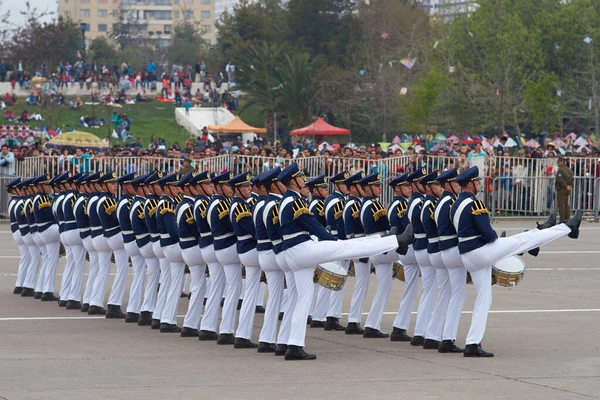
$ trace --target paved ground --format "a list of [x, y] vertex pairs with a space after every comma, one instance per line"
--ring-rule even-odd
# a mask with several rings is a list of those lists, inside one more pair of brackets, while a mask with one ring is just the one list
[[[120, 321], [108, 320], [58, 308], [56, 304], [45, 303], [12, 295], [18, 254], [6, 225], [0, 227], [0, 303], [0, 399], [152, 399], [194, 397], [209, 399], [258, 399], [353, 398], [464, 399], [567, 399], [600, 398], [600, 345], [598, 333], [600, 326], [600, 266], [599, 225], [585, 223], [580, 240], [562, 239], [546, 247], [537, 259], [526, 256], [528, 270], [521, 286], [513, 289], [494, 287], [494, 300], [484, 344], [485, 349], [497, 353], [494, 359], [466, 359], [458, 355], [444, 355], [385, 340], [368, 339], [308, 328], [307, 349], [318, 354], [319, 360], [312, 362], [286, 362], [281, 358], [180, 337], [174, 334], [163, 334]], [[403, 291], [403, 283], [395, 281], [382, 326], [389, 331]], [[507, 229], [509, 235], [532, 226], [532, 222], [512, 221], [497, 224], [498, 229]], [[470, 319], [469, 311], [464, 311], [458, 339], [463, 344]], [[465, 310], [472, 310], [474, 291], [470, 285]], [[263, 317], [259, 315], [256, 320], [255, 340]], [[367, 308], [374, 293], [375, 286], [373, 277]], [[344, 310], [348, 310], [351, 294], [347, 291]], [[188, 301], [181, 301], [181, 315]]]

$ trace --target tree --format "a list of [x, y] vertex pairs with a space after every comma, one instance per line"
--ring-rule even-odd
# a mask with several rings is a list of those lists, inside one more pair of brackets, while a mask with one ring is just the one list
[[185, 20], [174, 27], [168, 53], [168, 60], [172, 63], [176, 62], [193, 65], [197, 60], [200, 55], [204, 41], [202, 38], [202, 33], [199, 29], [199, 26], [189, 20]]
[[431, 121], [432, 117], [440, 105], [439, 100], [440, 95], [449, 83], [448, 77], [436, 70], [431, 70], [425, 75], [420, 75], [418, 84], [412, 88], [407, 97], [401, 97], [401, 102], [403, 106], [403, 116], [402, 127], [410, 131], [416, 131], [422, 133], [427, 133], [431, 126]]
[[558, 123], [558, 117], [560, 113], [556, 92], [558, 81], [557, 77], [552, 74], [541, 74], [536, 81], [531, 81], [527, 83], [524, 93], [525, 97], [525, 101], [532, 118], [534, 130], [537, 134], [546, 131], [553, 131]]
[[104, 37], [100, 36], [92, 40], [88, 47], [89, 60], [96, 60], [100, 62], [106, 62], [108, 66], [113, 63], [118, 61], [119, 57], [116, 50], [112, 44]]

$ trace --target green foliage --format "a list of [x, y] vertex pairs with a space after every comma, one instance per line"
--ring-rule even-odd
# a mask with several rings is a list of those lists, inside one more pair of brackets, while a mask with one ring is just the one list
[[201, 33], [197, 25], [187, 20], [175, 26], [172, 35], [172, 37], [168, 51], [168, 58], [171, 63], [177, 63], [194, 65], [200, 56], [201, 50], [205, 45], [201, 35]]
[[119, 61], [119, 57], [115, 48], [105, 37], [100, 36], [96, 38], [91, 41], [88, 47], [88, 60], [97, 60], [100, 62], [106, 62], [108, 66]]
[[448, 77], [441, 73], [435, 70], [431, 70], [425, 75], [421, 75], [419, 81], [415, 87], [411, 89], [410, 94], [405, 97], [401, 97], [401, 101], [403, 108], [403, 114], [405, 118], [402, 122], [402, 125], [406, 130], [415, 132], [426, 133], [429, 129], [432, 116], [440, 106], [439, 101], [440, 94], [448, 85], [450, 81]]
[[558, 116], [560, 111], [556, 94], [556, 89], [558, 82], [557, 77], [552, 73], [550, 74], [543, 74], [539, 76], [537, 80], [528, 82], [524, 91], [525, 101], [531, 115], [535, 133], [541, 133], [544, 131], [553, 131], [558, 123]]

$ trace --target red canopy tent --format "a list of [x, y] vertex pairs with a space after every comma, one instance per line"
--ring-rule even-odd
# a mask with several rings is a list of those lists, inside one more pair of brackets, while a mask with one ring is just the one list
[[324, 121], [322, 118], [318, 118], [314, 123], [306, 127], [298, 129], [293, 130], [289, 133], [292, 135], [317, 136], [321, 137], [324, 136], [350, 135], [350, 130], [333, 126]]

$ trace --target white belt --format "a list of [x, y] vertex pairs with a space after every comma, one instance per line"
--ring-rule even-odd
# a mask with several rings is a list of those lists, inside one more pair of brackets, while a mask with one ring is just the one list
[[195, 242], [197, 241], [196, 238], [192, 237], [190, 238], [180, 238], [180, 242]]
[[272, 241], [273, 245], [277, 245], [282, 243], [282, 240], [281, 239], [277, 239], [277, 240]]
[[426, 238], [426, 234], [424, 233], [415, 233], [414, 236], [415, 239], [422, 239]]
[[479, 238], [482, 236], [478, 235], [475, 235], [477, 236], [464, 237], [460, 237], [458, 238], [459, 242], [463, 242]]
[[439, 237], [440, 241], [450, 240], [453, 239], [457, 238], [457, 235], [450, 235], [446, 236], [441, 236]]
[[210, 232], [202, 232], [204, 233], [200, 233], [200, 237], [206, 237], [211, 236], [212, 233]]
[[384, 231], [380, 231], [382, 232], [377, 232], [372, 235], [384, 235], [388, 232]]
[[214, 240], [220, 240], [233, 236], [234, 234], [230, 232], [231, 233], [223, 234], [225, 235], [216, 236], [215, 235]]
[[363, 233], [358, 233], [360, 234], [356, 234], [355, 233], [354, 238], [356, 238], [364, 237], [366, 235]]
[[430, 243], [436, 243], [440, 241], [440, 238], [438, 237], [434, 237], [436, 238], [429, 238], [428, 241]]
[[337, 235], [338, 233], [338, 231], [336, 230], [332, 230], [329, 232], [333, 235]]
[[61, 223], [63, 223], [67, 224], [68, 223], [76, 223], [76, 220], [73, 220], [69, 221], [65, 221]]
[[171, 238], [170, 234], [166, 233], [167, 234], [160, 234], [160, 238], [163, 239], [169, 239]]
[[151, 235], [147, 234], [142, 234], [140, 235], [136, 235], [136, 239], [138, 240], [142, 240]]
[[257, 244], [262, 244], [271, 243], [271, 241], [267, 239], [262, 239], [264, 240], [257, 240]]
[[135, 233], [132, 231], [122, 231], [122, 234], [125, 235], [132, 235]]
[[247, 240], [247, 239], [251, 239], [253, 236], [248, 234], [248, 235], [239, 236], [237, 237], [238, 241]]
[[83, 227], [85, 228], [80, 228], [78, 229], [82, 232], [86, 232], [90, 230], [90, 228], [88, 227]]
[[304, 235], [309, 235], [309, 232], [305, 231], [301, 231], [296, 233], [287, 235], [283, 235], [283, 240], [290, 240], [297, 237]]

